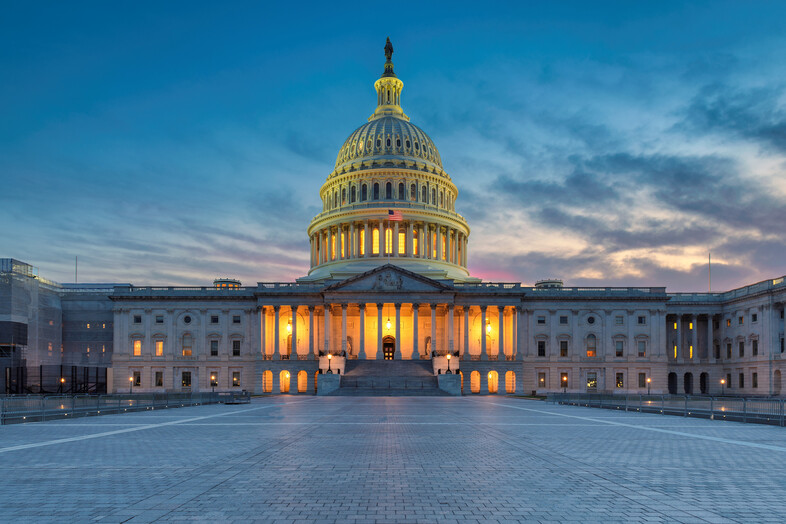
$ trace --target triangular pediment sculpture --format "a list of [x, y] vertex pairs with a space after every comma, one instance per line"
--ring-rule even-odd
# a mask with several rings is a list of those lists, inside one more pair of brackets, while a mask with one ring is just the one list
[[432, 291], [444, 291], [452, 288], [450, 286], [396, 266], [389, 264], [385, 265], [328, 286], [324, 291], [352, 291], [405, 292]]

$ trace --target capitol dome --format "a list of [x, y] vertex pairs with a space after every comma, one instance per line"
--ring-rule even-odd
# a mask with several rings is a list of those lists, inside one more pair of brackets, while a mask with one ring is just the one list
[[458, 189], [445, 171], [436, 145], [424, 131], [412, 123], [401, 107], [400, 100], [403, 83], [395, 74], [391, 58], [393, 49], [389, 39], [385, 47], [386, 60], [383, 73], [374, 85], [377, 95], [377, 108], [367, 121], [351, 133], [339, 150], [334, 168], [319, 191], [324, 210], [313, 219], [308, 229], [311, 246], [311, 270], [301, 281], [321, 281], [347, 278], [385, 264], [393, 264], [430, 278], [460, 281], [476, 281], [467, 271], [467, 252], [469, 228], [464, 218], [454, 210]]

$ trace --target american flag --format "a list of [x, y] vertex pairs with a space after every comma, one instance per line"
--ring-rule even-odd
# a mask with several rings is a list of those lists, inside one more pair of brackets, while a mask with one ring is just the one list
[[388, 210], [388, 220], [391, 221], [402, 221], [403, 217], [400, 211], [396, 210]]

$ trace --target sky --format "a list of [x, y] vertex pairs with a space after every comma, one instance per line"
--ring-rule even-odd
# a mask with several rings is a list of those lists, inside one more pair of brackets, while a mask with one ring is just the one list
[[562, 278], [567, 286], [666, 286], [669, 291], [708, 291], [708, 254], [712, 256], [712, 291], [722, 291], [786, 274], [786, 4], [782, 2], [398, 2], [392, 4], [309, 2], [25, 2], [5, 3], [0, 14], [0, 254], [38, 266], [42, 277], [73, 283], [76, 256], [79, 282], [128, 282], [138, 285], [209, 285], [215, 277], [236, 277], [245, 284], [296, 279], [309, 271], [308, 223], [322, 209], [318, 194], [346, 137], [369, 117], [377, 104], [373, 84], [383, 70], [385, 37], [391, 36], [396, 73], [403, 82], [402, 108], [437, 144], [446, 170], [460, 190], [455, 209], [470, 222], [469, 270], [483, 280], [531, 283], [543, 278]]

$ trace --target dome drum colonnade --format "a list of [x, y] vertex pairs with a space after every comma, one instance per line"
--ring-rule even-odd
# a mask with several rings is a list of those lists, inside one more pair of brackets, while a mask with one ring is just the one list
[[438, 150], [426, 133], [410, 122], [400, 106], [400, 94], [404, 83], [393, 73], [392, 45], [385, 48], [387, 59], [382, 77], [375, 82], [379, 103], [368, 122], [353, 132], [340, 149], [334, 169], [320, 191], [324, 211], [312, 220], [309, 229], [311, 270], [305, 280], [323, 280], [355, 274], [389, 262], [409, 268], [420, 267], [430, 276], [473, 281], [467, 270], [469, 226], [454, 206], [458, 190], [444, 170]]
[[[395, 337], [395, 360], [427, 359], [452, 353], [467, 361], [515, 361], [520, 337], [526, 338], [526, 334], [519, 334], [520, 327], [526, 328], [526, 312], [521, 306], [455, 305], [451, 303], [367, 303], [343, 302], [316, 306], [278, 305], [261, 307], [261, 347], [263, 360], [304, 360], [317, 359], [322, 354], [344, 355], [351, 359], [368, 359], [372, 353], [375, 359], [383, 359], [383, 338]], [[350, 330], [348, 320], [353, 320]]]

